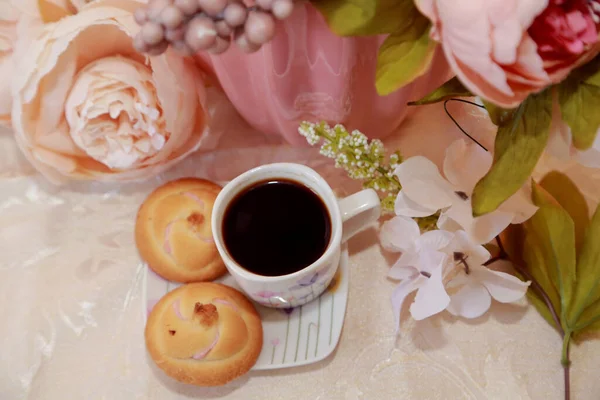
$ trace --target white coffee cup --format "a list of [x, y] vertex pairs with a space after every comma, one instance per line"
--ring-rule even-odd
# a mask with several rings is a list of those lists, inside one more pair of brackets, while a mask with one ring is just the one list
[[[330, 186], [317, 172], [301, 164], [287, 163], [275, 163], [261, 166], [243, 173], [225, 185], [215, 201], [212, 212], [212, 230], [217, 248], [228, 270], [244, 292], [253, 300], [266, 307], [285, 308], [297, 307], [315, 299], [326, 290], [334, 276], [339, 264], [341, 252], [341, 244], [380, 218], [380, 200], [376, 192], [371, 189], [363, 190], [343, 199], [338, 200]], [[297, 182], [309, 188], [320, 197], [327, 209], [331, 220], [331, 233], [329, 245], [318, 260], [301, 270], [288, 275], [274, 276], [262, 276], [246, 270], [233, 259], [228, 252], [223, 239], [223, 218], [230, 202], [241, 192], [254, 184], [270, 179], [284, 179]]]

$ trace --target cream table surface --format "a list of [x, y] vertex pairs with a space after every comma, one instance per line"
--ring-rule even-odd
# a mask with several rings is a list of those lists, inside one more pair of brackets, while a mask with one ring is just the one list
[[[526, 301], [512, 305], [495, 304], [486, 316], [469, 322], [444, 314], [419, 323], [407, 319], [399, 336], [395, 337], [389, 297], [395, 285], [385, 277], [394, 255], [384, 254], [377, 243], [376, 227], [364, 232], [350, 242], [351, 264], [349, 304], [341, 340], [335, 353], [320, 363], [292, 369], [252, 373], [221, 388], [203, 389], [178, 384], [164, 378], [148, 360], [144, 346], [141, 307], [142, 265], [136, 252], [132, 233], [136, 209], [151, 189], [171, 178], [192, 175], [223, 181], [259, 164], [276, 161], [292, 161], [308, 164], [323, 174], [336, 189], [349, 193], [356, 189], [356, 183], [348, 180], [314, 149], [292, 149], [251, 131], [226, 107], [218, 111], [224, 113], [228, 126], [218, 126], [225, 133], [216, 152], [195, 155], [168, 173], [146, 182], [126, 185], [74, 184], [59, 188], [48, 185], [21, 158], [9, 131], [0, 132], [0, 343], [0, 399], [66, 400], [203, 399], [368, 400], [435, 399], [562, 399], [562, 382], [559, 337]], [[437, 105], [420, 108], [387, 143], [390, 149], [398, 146], [406, 156], [422, 153], [440, 163], [446, 145], [461, 135]], [[573, 348], [573, 399], [600, 399], [600, 341], [589, 341]], [[481, 115], [459, 105], [450, 105], [454, 113], [467, 129], [489, 146], [493, 130]], [[562, 166], [582, 188], [592, 205], [600, 198], [600, 174], [568, 164]], [[547, 162], [539, 169], [549, 169]]]

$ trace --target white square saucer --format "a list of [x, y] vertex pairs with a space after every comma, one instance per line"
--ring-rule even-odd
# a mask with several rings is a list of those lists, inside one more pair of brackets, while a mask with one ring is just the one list
[[[262, 319], [264, 335], [262, 351], [252, 370], [264, 370], [285, 368], [310, 364], [323, 360], [331, 354], [337, 346], [342, 331], [347, 303], [349, 286], [349, 258], [347, 246], [343, 246], [338, 270], [330, 287], [318, 298], [303, 306], [288, 310], [268, 308], [254, 303]], [[145, 266], [143, 281], [143, 304], [144, 324], [149, 313], [158, 300], [170, 291], [182, 285], [165, 280]], [[239, 287], [231, 276], [227, 275], [215, 281], [239, 289]]]

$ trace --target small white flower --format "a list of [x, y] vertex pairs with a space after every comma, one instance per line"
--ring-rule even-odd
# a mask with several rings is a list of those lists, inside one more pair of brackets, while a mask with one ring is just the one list
[[396, 168], [395, 173], [402, 186], [395, 203], [395, 214], [410, 217], [423, 217], [432, 215], [442, 209], [438, 224], [439, 228], [449, 231], [464, 230], [474, 242], [479, 244], [489, 242], [501, 232], [511, 223], [521, 223], [530, 218], [537, 209], [531, 202], [527, 193], [527, 187], [523, 188], [500, 206], [496, 211], [476, 218], [472, 216], [471, 195], [476, 184], [490, 168], [492, 163], [492, 155], [473, 143], [461, 139], [453, 143], [446, 151], [443, 169], [446, 179], [442, 177], [436, 165], [425, 157], [419, 156], [408, 158]]
[[444, 267], [448, 261], [448, 255], [440, 251], [449, 245], [453, 237], [452, 233], [439, 230], [427, 232], [421, 236], [418, 225], [413, 219], [400, 216], [385, 222], [382, 228], [380, 238], [383, 247], [390, 251], [402, 252], [400, 257], [390, 270], [388, 276], [401, 282], [392, 295], [392, 305], [395, 321], [395, 327], [399, 330], [400, 320], [400, 312], [405, 298], [414, 291], [418, 291], [410, 310], [412, 317], [417, 320], [425, 319], [444, 310], [449, 304], [450, 299], [444, 287], [443, 279]]
[[[510, 303], [521, 299], [525, 294], [531, 282], [524, 282], [512, 275], [502, 272], [490, 270], [482, 264], [490, 259], [490, 254], [483, 246], [472, 243], [464, 231], [456, 231], [454, 235], [454, 239], [448, 249], [455, 266], [454, 271], [448, 268], [448, 273], [453, 275], [450, 280], [445, 286], [450, 294], [450, 302], [447, 309], [451, 314], [468, 318], [476, 318], [484, 314], [490, 307], [492, 298], [502, 303]], [[497, 260], [493, 265], [511, 264], [507, 261]]]

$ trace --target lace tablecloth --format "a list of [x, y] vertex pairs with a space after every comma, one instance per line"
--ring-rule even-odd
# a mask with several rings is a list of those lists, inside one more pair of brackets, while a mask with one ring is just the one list
[[[135, 211], [151, 189], [170, 179], [191, 174], [224, 181], [254, 166], [275, 161], [293, 161], [308, 164], [323, 174], [334, 187], [348, 193], [356, 189], [356, 182], [349, 181], [313, 148], [294, 149], [258, 135], [232, 116], [217, 151], [206, 154], [196, 154], [168, 173], [146, 182], [125, 185], [75, 184], [59, 188], [48, 185], [20, 156], [9, 131], [0, 131], [0, 321], [0, 400], [32, 399], [37, 400], [171, 400], [192, 398], [317, 400], [476, 399], [561, 399], [563, 388], [559, 337], [527, 302], [511, 305], [494, 304], [486, 316], [469, 321], [454, 318], [446, 313], [419, 323], [407, 319], [398, 338], [394, 334], [390, 297], [395, 284], [386, 279], [386, 271], [395, 258], [380, 251], [375, 229], [364, 232], [350, 242], [351, 264], [350, 292], [345, 326], [336, 353], [320, 363], [297, 368], [266, 372], [252, 372], [224, 387], [208, 389], [182, 385], [164, 378], [149, 361], [144, 346], [141, 307], [142, 266], [134, 245], [133, 231]], [[461, 135], [437, 105], [420, 108], [388, 142], [388, 148], [400, 147], [405, 156], [423, 154], [440, 163], [446, 145]], [[589, 341], [572, 349], [572, 376], [573, 399], [590, 400], [600, 398], [600, 341]], [[489, 145], [492, 139], [491, 127], [470, 109], [460, 110], [460, 105], [452, 105], [455, 115], [473, 135]], [[575, 179], [593, 205], [600, 197], [600, 177], [569, 164], [563, 168]]]

